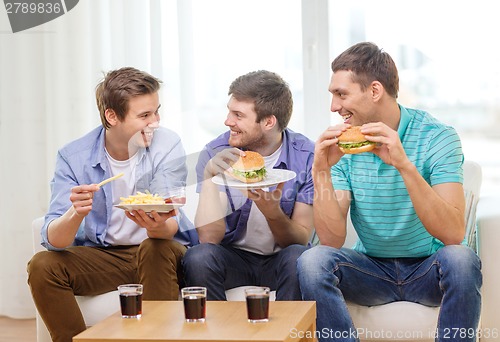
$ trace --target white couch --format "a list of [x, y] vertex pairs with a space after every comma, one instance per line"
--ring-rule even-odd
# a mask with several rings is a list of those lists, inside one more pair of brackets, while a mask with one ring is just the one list
[[[500, 315], [495, 312], [500, 306], [500, 294], [497, 290], [500, 286], [500, 272], [495, 262], [500, 260], [500, 246], [496, 246], [500, 240], [500, 197], [498, 198], [480, 198], [477, 207], [477, 214], [472, 210], [469, 215], [472, 222], [477, 220], [478, 230], [478, 249], [483, 265], [482, 311], [480, 328], [483, 334], [481, 341], [500, 341]], [[435, 330], [439, 309], [407, 302], [398, 302], [380, 306], [366, 307], [349, 304], [349, 309], [357, 328], [363, 329], [366, 334], [371, 334], [374, 340], [407, 340], [432, 341], [428, 334]], [[119, 310], [118, 294], [114, 291], [99, 296], [76, 296], [88, 327]], [[467, 161], [465, 168], [465, 188], [478, 195], [481, 182], [481, 171], [478, 165]], [[40, 229], [44, 218], [38, 218], [33, 221], [34, 250], [38, 251], [43, 249], [40, 245]], [[37, 314], [37, 342], [47, 342], [51, 340], [43, 322]], [[242, 287], [226, 291], [228, 300], [244, 300]], [[351, 245], [355, 237], [355, 231], [349, 230], [347, 245]], [[470, 197], [473, 202], [476, 198]]]

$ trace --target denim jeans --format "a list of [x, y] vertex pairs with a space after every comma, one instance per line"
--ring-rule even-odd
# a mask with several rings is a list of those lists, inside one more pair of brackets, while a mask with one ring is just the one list
[[291, 245], [272, 255], [261, 255], [229, 246], [204, 243], [188, 249], [182, 261], [186, 286], [203, 286], [207, 288], [207, 300], [226, 300], [225, 290], [240, 286], [249, 285], [267, 286], [276, 291], [276, 300], [302, 300], [298, 283], [296, 266], [298, 258], [308, 247], [300, 245]]
[[298, 262], [299, 283], [304, 300], [315, 300], [317, 305], [317, 333], [320, 341], [357, 341], [356, 329], [346, 306], [346, 301], [367, 306], [379, 305], [397, 301], [408, 301], [430, 306], [441, 306], [437, 326], [436, 341], [475, 341], [474, 333], [477, 328], [480, 315], [481, 301], [480, 289], [482, 284], [481, 263], [477, 255], [467, 246], [451, 245], [442, 248], [432, 255], [424, 258], [374, 258], [350, 249], [343, 248], [339, 249], [325, 246], [317, 246], [303, 253]]

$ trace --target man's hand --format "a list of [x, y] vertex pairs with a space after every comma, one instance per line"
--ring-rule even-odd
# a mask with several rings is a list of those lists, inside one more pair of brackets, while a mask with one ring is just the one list
[[272, 219], [281, 213], [280, 202], [282, 195], [282, 190], [285, 183], [284, 182], [278, 184], [275, 190], [267, 192], [260, 189], [256, 189], [246, 190], [246, 194], [248, 198], [255, 202], [258, 208], [267, 219]]
[[176, 216], [176, 210], [172, 210], [166, 213], [159, 213], [154, 211], [147, 213], [142, 210], [134, 210], [132, 211], [125, 211], [126, 216], [133, 221], [139, 226], [148, 230], [149, 231], [156, 231], [164, 226], [165, 221], [169, 218]]
[[345, 130], [352, 125], [346, 124], [340, 124], [338, 125], [329, 127], [328, 129], [321, 134], [316, 143], [315, 147], [313, 169], [316, 171], [321, 171], [330, 172], [330, 168], [338, 162], [343, 155], [343, 154], [338, 147], [338, 138]]
[[72, 204], [64, 214], [50, 223], [47, 232], [47, 237], [50, 244], [57, 248], [64, 248], [72, 244], [75, 238], [75, 235], [81, 223], [90, 212], [92, 210], [93, 198], [94, 193], [100, 189], [96, 184], [92, 184], [88, 185], [80, 185], [72, 188], [69, 198]]
[[394, 167], [399, 170], [407, 166], [410, 162], [401, 143], [398, 132], [392, 129], [380, 121], [375, 123], [369, 123], [362, 126], [360, 131], [364, 134], [370, 134], [366, 136], [367, 140], [378, 143], [375, 149], [371, 151], [382, 159], [383, 162]]
[[176, 210], [172, 210], [167, 213], [159, 213], [153, 210], [151, 213], [147, 213], [142, 210], [135, 210], [131, 211], [125, 211], [125, 215], [139, 226], [146, 229], [149, 237], [154, 238], [172, 238], [177, 231], [177, 226], [176, 221], [169, 225], [166, 221], [170, 218], [176, 216], [177, 213]]
[[70, 199], [72, 206], [76, 212], [78, 216], [81, 216], [85, 217], [92, 209], [93, 197], [94, 193], [100, 189], [95, 183], [90, 185], [82, 185], [76, 186], [71, 189]]
[[204, 174], [206, 179], [210, 178], [218, 174], [223, 173], [231, 170], [231, 164], [237, 160], [241, 154], [241, 157], [245, 155], [244, 151], [240, 150], [236, 148], [229, 148], [221, 151], [214, 156], [207, 164], [205, 168]]
[[288, 217], [283, 211], [280, 206], [280, 200], [282, 196], [283, 189], [285, 182], [278, 184], [275, 190], [267, 192], [260, 189], [245, 190], [248, 197], [254, 202], [265, 218], [274, 237], [276, 243], [283, 248], [292, 244], [307, 244], [313, 228], [313, 218], [312, 205], [296, 202], [294, 208], [292, 216]]

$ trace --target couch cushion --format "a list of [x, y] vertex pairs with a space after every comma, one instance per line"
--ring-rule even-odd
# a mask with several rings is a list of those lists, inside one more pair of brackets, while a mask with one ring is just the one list
[[[254, 287], [252, 286], [241, 286], [235, 288], [229, 289], [225, 291], [226, 297], [228, 301], [245, 301], [245, 295], [244, 290], [247, 288]], [[273, 301], [275, 300], [276, 291], [271, 291], [270, 294], [270, 300]]]
[[95, 296], [75, 296], [75, 297], [82, 312], [87, 327], [94, 326], [97, 322], [101, 321], [116, 312], [120, 310], [120, 306], [119, 295], [117, 290], [114, 291]]
[[439, 311], [439, 307], [430, 307], [410, 302], [400, 301], [378, 306], [373, 306], [369, 307], [348, 303], [348, 308], [360, 336], [361, 340], [425, 340], [434, 341], [433, 335], [436, 328]]

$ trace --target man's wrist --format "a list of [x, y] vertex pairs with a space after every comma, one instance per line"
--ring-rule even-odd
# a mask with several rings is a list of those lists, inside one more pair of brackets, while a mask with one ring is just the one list
[[320, 181], [328, 180], [331, 179], [331, 174], [330, 169], [319, 169], [313, 166], [311, 172], [313, 180]]
[[207, 179], [211, 179], [214, 175], [215, 177], [215, 174], [209, 170], [209, 166], [207, 165], [204, 170], [203, 175], [204, 179], [206, 180]]
[[275, 221], [279, 221], [280, 220], [285, 216], [287, 217], [279, 205], [278, 208], [274, 210], [270, 211], [272, 212], [272, 216], [266, 216], [266, 220], [269, 222]]
[[416, 166], [409, 160], [406, 160], [408, 161], [404, 163], [398, 167], [397, 168], [399, 172], [401, 175], [406, 174], [413, 172], [417, 170]]

